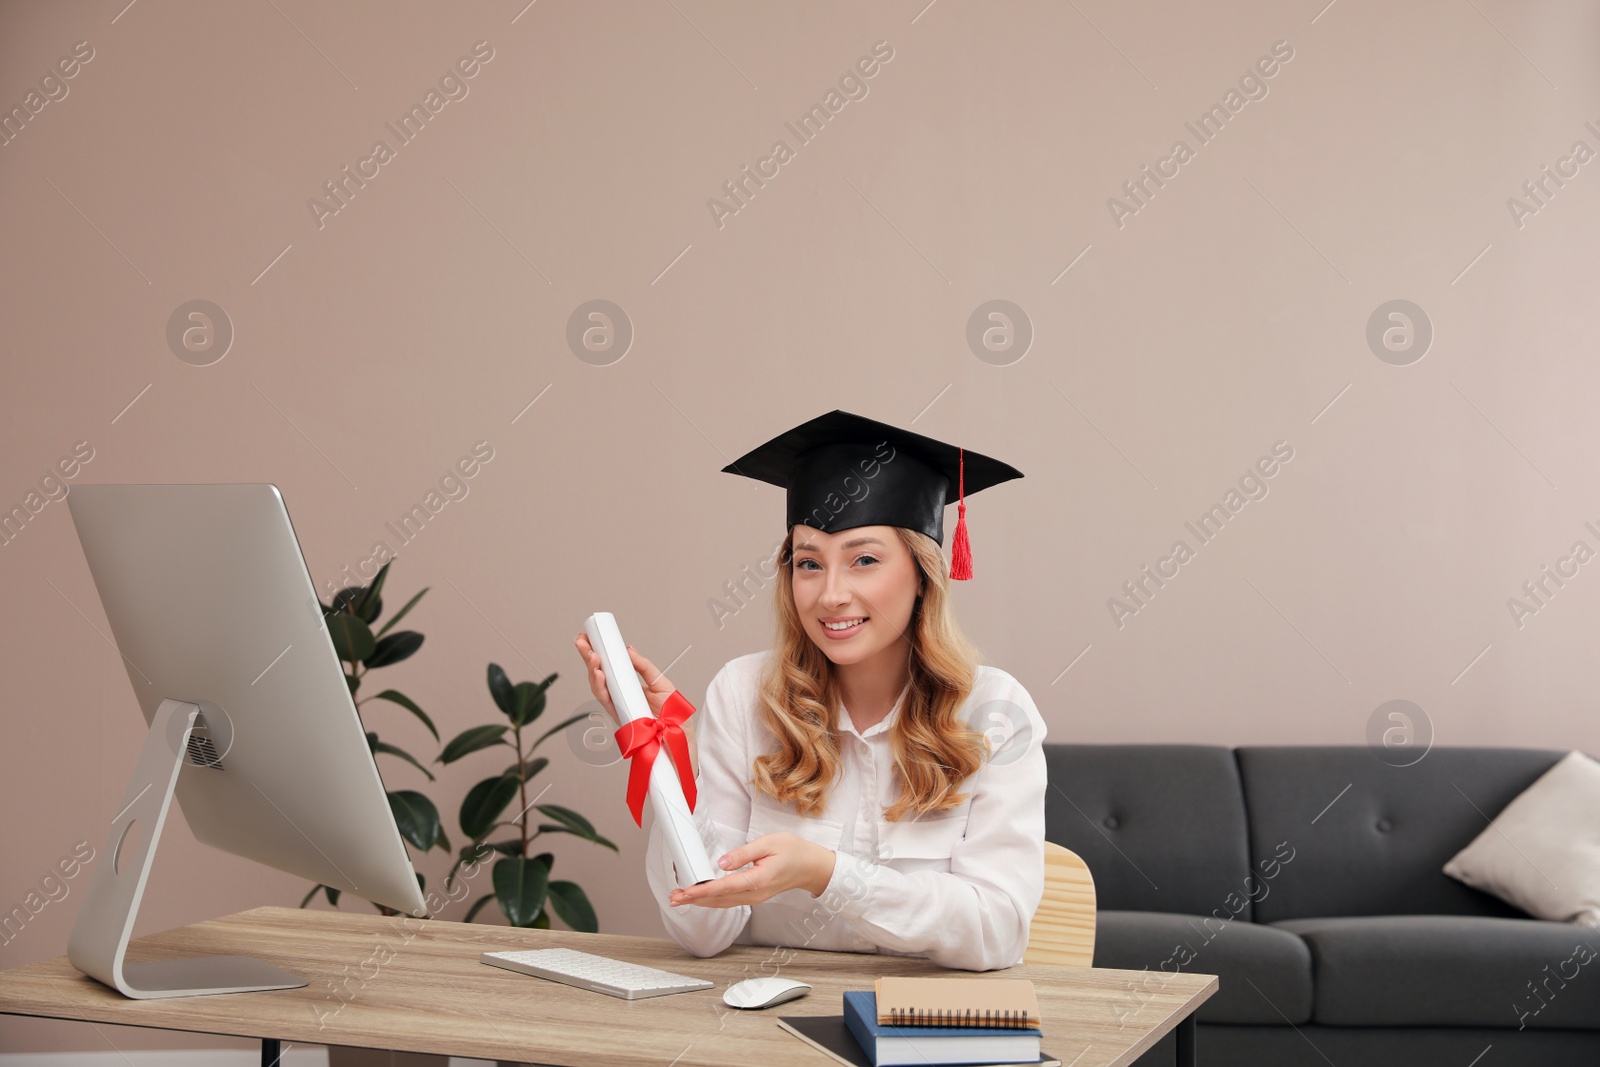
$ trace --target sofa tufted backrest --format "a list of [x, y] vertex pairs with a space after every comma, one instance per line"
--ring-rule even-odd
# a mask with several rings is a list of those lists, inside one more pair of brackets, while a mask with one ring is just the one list
[[1235, 749], [1249, 820], [1250, 855], [1257, 868], [1276, 853], [1280, 863], [1255, 891], [1254, 918], [1261, 923], [1295, 918], [1395, 914], [1444, 914], [1525, 917], [1525, 913], [1442, 874], [1443, 864], [1484, 830], [1490, 820], [1566, 753], [1550, 749], [1435, 747], [1412, 766], [1391, 766], [1366, 746], [1292, 746]]
[[1046, 839], [1068, 847], [1084, 859], [1093, 874], [1099, 909], [1169, 912], [1250, 919], [1250, 905], [1244, 894], [1246, 877], [1250, 874], [1243, 796], [1233, 753], [1228, 747], [1172, 744], [1046, 744], [1044, 748], [1049, 778], [1046, 801]]

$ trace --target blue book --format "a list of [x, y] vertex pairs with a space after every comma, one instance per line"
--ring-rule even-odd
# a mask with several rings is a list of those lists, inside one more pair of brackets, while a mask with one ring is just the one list
[[879, 1024], [875, 991], [844, 991], [844, 1018], [847, 1026], [875, 1067], [926, 1067], [930, 1065], [1037, 1063], [1041, 1058], [1040, 1045], [1043, 1030], [1036, 1028], [951, 1027], [939, 1026], [886, 1026]]

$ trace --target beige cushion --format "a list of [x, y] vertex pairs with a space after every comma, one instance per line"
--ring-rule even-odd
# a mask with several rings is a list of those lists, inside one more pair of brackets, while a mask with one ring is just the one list
[[1506, 806], [1474, 841], [1452, 858], [1443, 868], [1445, 874], [1521, 908], [1537, 919], [1600, 923], [1600, 764], [1580, 751], [1572, 751]]

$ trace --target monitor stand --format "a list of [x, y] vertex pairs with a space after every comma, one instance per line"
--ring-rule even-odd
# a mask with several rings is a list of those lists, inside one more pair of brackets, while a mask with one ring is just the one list
[[[125, 963], [124, 956], [175, 787], [202, 709], [198, 704], [170, 699], [163, 700], [155, 715], [119, 812], [113, 820], [102, 861], [95, 871], [69, 939], [68, 958], [76, 969], [136, 1000], [305, 987], [308, 980], [258, 959], [244, 956], [214, 956]], [[138, 834], [129, 837], [137, 823]]]

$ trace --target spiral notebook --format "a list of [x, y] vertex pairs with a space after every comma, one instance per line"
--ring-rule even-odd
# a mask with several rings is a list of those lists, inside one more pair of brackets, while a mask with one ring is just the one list
[[886, 1026], [949, 1026], [1039, 1029], [1042, 1025], [1035, 988], [1031, 980], [1011, 978], [887, 976], [876, 979], [875, 986], [878, 1024]]

